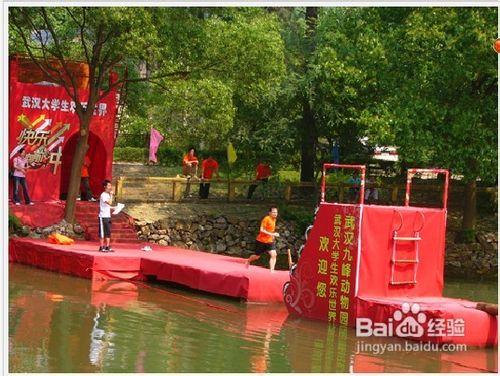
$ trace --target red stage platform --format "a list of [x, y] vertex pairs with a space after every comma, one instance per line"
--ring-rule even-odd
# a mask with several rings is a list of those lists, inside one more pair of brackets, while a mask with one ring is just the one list
[[272, 273], [267, 269], [255, 266], [246, 267], [242, 258], [219, 255], [151, 244], [153, 251], [149, 252], [140, 251], [142, 244], [114, 244], [115, 253], [98, 253], [98, 244], [93, 242], [77, 242], [71, 246], [53, 245], [44, 240], [21, 238], [9, 239], [9, 260], [67, 274], [90, 279], [96, 272], [112, 279], [132, 279], [143, 280], [147, 277], [155, 277], [159, 280], [177, 283], [197, 290], [244, 299], [250, 302], [283, 302], [282, 287], [289, 279], [289, 271], [276, 271]]

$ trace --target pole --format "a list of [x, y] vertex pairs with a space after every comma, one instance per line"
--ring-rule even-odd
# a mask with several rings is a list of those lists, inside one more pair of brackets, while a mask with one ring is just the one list
[[230, 184], [231, 174], [231, 164], [228, 160], [228, 201], [232, 200], [231, 199], [231, 188]]

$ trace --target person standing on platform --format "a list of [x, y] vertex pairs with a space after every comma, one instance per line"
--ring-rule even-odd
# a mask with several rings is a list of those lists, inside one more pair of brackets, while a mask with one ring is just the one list
[[13, 198], [15, 205], [20, 205], [19, 192], [19, 186], [21, 185], [23, 189], [23, 194], [26, 205], [34, 205], [30, 198], [26, 181], [26, 175], [28, 168], [28, 162], [26, 158], [26, 152], [24, 147], [19, 150], [18, 155], [14, 158], [13, 162], [13, 166], [14, 170], [13, 175], [14, 183]]
[[379, 196], [377, 187], [373, 186], [376, 184], [375, 178], [372, 176], [367, 179], [368, 186], [365, 191], [365, 202], [378, 202], [378, 198]]
[[208, 157], [202, 161], [201, 168], [201, 180], [199, 194], [200, 199], [207, 199], [209, 195], [210, 185], [210, 180], [215, 172], [217, 178], [219, 178], [219, 165], [217, 161], [209, 154]]
[[110, 248], [111, 226], [111, 209], [115, 209], [112, 205], [113, 197], [114, 194], [111, 182], [108, 180], [104, 180], [103, 183], [104, 191], [101, 195], [99, 201], [99, 214], [98, 218], [99, 222], [99, 235], [100, 243], [99, 252], [115, 252]]
[[350, 201], [355, 202], [359, 200], [360, 189], [361, 183], [361, 179], [357, 170], [354, 170], [352, 177], [351, 175], [347, 181], [347, 182], [350, 186], [349, 191], [349, 195]]
[[262, 219], [259, 233], [256, 239], [255, 252], [246, 261], [247, 268], [251, 262], [258, 260], [263, 253], [267, 252], [270, 257], [269, 263], [271, 272], [274, 272], [277, 254], [276, 249], [275, 239], [279, 237], [279, 233], [275, 232], [276, 222], [278, 211], [277, 207], [271, 206], [268, 215]]
[[257, 166], [256, 169], [256, 175], [255, 182], [249, 186], [247, 197], [247, 199], [251, 199], [254, 192], [257, 187], [258, 184], [263, 184], [267, 183], [269, 178], [271, 175], [271, 169], [267, 161], [260, 161]]
[[183, 175], [187, 176], [187, 181], [185, 193], [185, 197], [188, 197], [190, 194], [191, 181], [192, 177], [196, 177], [198, 168], [198, 159], [195, 155], [195, 149], [192, 147], [190, 147], [187, 154], [183, 157]]
[[84, 159], [83, 165], [81, 171], [81, 188], [82, 186], [81, 195], [81, 200], [86, 201], [96, 201], [96, 200], [93, 196], [93, 194], [90, 187], [90, 177], [89, 170], [91, 163], [90, 157], [87, 154]]

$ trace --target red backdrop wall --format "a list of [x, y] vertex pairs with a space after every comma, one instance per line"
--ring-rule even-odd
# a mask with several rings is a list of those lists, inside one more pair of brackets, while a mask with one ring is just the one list
[[[32, 165], [27, 175], [28, 186], [32, 200], [37, 201], [57, 200], [66, 193], [69, 182], [69, 175], [73, 156], [78, 136], [79, 121], [74, 109], [74, 104], [63, 87], [22, 81], [25, 74], [25, 59], [10, 57], [9, 112], [9, 166], [11, 166], [17, 148], [24, 144], [28, 154], [28, 159]], [[112, 160], [114, 145], [114, 126], [117, 108], [116, 91], [112, 91], [97, 104], [91, 121], [88, 154], [91, 160], [90, 173], [91, 187], [95, 196], [102, 191], [101, 184], [103, 179], [112, 177]], [[79, 92], [80, 98], [88, 98], [88, 91], [82, 88]]]

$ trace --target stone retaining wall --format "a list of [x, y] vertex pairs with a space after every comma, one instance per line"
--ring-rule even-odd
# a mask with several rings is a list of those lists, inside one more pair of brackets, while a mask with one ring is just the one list
[[[160, 220], [155, 222], [135, 221], [139, 239], [163, 245], [170, 245], [197, 250], [202, 250], [214, 253], [242, 256], [249, 256], [253, 251], [254, 241], [261, 222], [257, 220], [245, 220], [234, 218], [202, 216], [194, 220], [171, 219]], [[276, 242], [278, 253], [286, 253], [287, 248], [291, 249], [292, 255], [296, 256], [297, 251], [304, 242], [303, 236], [298, 236], [294, 223], [279, 220], [276, 231], [281, 235]]]
[[480, 231], [476, 235], [476, 242], [467, 244], [461, 243], [454, 243], [455, 234], [452, 232], [448, 232], [446, 238], [446, 246], [445, 275], [455, 277], [478, 277], [488, 279], [493, 279], [498, 277], [498, 242], [496, 233]]

